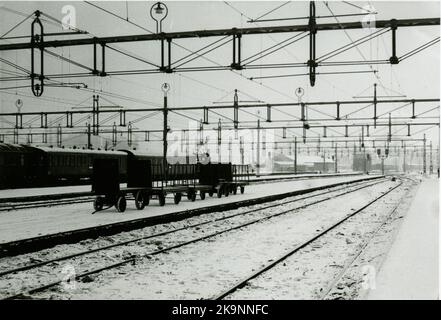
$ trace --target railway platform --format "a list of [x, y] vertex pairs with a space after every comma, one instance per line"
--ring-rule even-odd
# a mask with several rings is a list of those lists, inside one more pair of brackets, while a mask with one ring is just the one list
[[153, 202], [143, 210], [137, 210], [133, 207], [128, 208], [124, 213], [118, 213], [114, 207], [91, 215], [93, 202], [77, 203], [73, 205], [63, 205], [3, 212], [0, 213], [0, 244], [63, 232], [96, 226], [104, 226], [109, 224], [175, 214], [184, 214], [189, 211], [204, 209], [221, 212], [223, 208], [239, 202], [266, 197], [276, 197], [288, 192], [293, 192], [308, 189], [331, 186], [336, 184], [378, 177], [371, 175], [352, 175], [354, 176], [322, 177], [314, 179], [293, 180], [272, 182], [270, 188], [267, 184], [256, 184], [248, 186], [246, 194], [239, 194], [219, 199], [215, 197], [208, 197], [204, 200], [191, 201], [183, 200], [179, 205], [175, 205], [171, 199], [167, 200], [167, 204], [161, 207], [157, 201]]
[[420, 185], [399, 229], [395, 239], [381, 267], [376, 276], [375, 287], [371, 288], [367, 294], [367, 299], [374, 300], [383, 300], [387, 299], [400, 300], [432, 300], [439, 299], [438, 274], [439, 267], [438, 263], [439, 259], [439, 180], [433, 176], [424, 180]]

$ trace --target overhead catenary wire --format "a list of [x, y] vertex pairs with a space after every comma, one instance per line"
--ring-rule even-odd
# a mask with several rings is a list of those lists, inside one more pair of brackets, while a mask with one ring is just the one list
[[440, 37], [435, 37], [437, 38], [433, 39], [426, 43], [406, 53], [400, 57], [399, 56], [399, 60], [400, 62], [422, 51], [434, 45], [440, 41]]
[[309, 35], [307, 32], [302, 32], [293, 37], [294, 39], [280, 47], [262, 55], [244, 64], [243, 65], [243, 66], [247, 66], [247, 65], [252, 63], [263, 58], [276, 52], [286, 47], [299, 41], [303, 39]]
[[339, 48], [325, 54], [321, 56], [316, 59], [318, 64], [319, 63], [325, 61], [335, 56], [347, 51], [360, 45], [364, 43], [382, 35], [390, 31], [390, 28], [382, 28], [366, 36], [360, 38], [354, 41], [351, 40], [351, 43], [345, 45]]
[[[263, 22], [285, 21], [296, 20], [302, 20], [309, 19], [309, 17], [292, 17], [290, 18], [284, 18], [264, 19], [257, 19], [247, 21], [250, 23]], [[360, 16], [364, 16], [372, 14], [377, 14], [375, 13], [354, 13], [350, 14], [338, 14], [334, 16], [330, 15], [326, 16], [317, 16], [314, 18], [319, 19], [323, 19], [337, 17], [347, 17]]]
[[22, 20], [11, 28], [6, 32], [0, 36], [0, 39], [4, 39], [4, 37], [13, 31], [17, 28], [27, 20], [35, 14], [33, 13], [27, 16]]
[[360, 6], [354, 4], [347, 1], [341, 1], [344, 3], [356, 8], [371, 14], [373, 14], [376, 12], [371, 11], [364, 7], [360, 7]]
[[[362, 70], [358, 71], [346, 71], [326, 72], [318, 72], [315, 74], [320, 75], [329, 75], [350, 74], [362, 74], [375, 72], [376, 71], [368, 70]], [[309, 75], [309, 73], [301, 73], [299, 74], [294, 74], [274, 75], [264, 76], [250, 77], [250, 79], [273, 79], [280, 78], [295, 77]]]
[[255, 21], [260, 19], [278, 10], [286, 5], [292, 1], [287, 1], [285, 2], [273, 9], [254, 19], [251, 20], [254, 20], [250, 22], [255, 22]]
[[[349, 34], [346, 29], [343, 28], [338, 18], [337, 18], [332, 10], [329, 5], [328, 2], [324, 2], [324, 3], [326, 7], [333, 16], [336, 21], [340, 26], [349, 40], [352, 42], [353, 42], [353, 40], [351, 36]], [[357, 45], [356, 47], [355, 47], [360, 55], [363, 59], [365, 61], [367, 61], [366, 57], [364, 55], [358, 47]], [[381, 80], [377, 73], [374, 73], [374, 75], [379, 82], [381, 83]], [[371, 64], [369, 66], [372, 71], [373, 69], [373, 68]]]

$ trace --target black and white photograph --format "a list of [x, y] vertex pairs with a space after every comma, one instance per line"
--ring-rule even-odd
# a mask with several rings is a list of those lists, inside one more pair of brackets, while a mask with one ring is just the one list
[[[269, 317], [276, 312], [270, 301], [339, 300], [439, 300], [440, 56], [440, 1], [17, 1], [0, 1], [0, 300], [141, 300], [168, 301], [160, 318], [187, 319], [236, 316], [253, 319]], [[214, 301], [208, 308], [203, 300]]]

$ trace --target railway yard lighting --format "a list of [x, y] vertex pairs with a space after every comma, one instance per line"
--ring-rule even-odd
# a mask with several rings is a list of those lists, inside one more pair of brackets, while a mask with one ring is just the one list
[[[168, 14], [168, 10], [167, 6], [163, 3], [162, 2], [158, 2], [154, 4], [153, 4], [150, 10], [150, 15], [152, 19], [156, 21], [156, 33], [158, 33], [162, 32], [162, 21], [166, 18]], [[155, 17], [155, 15], [159, 17], [160, 18]]]

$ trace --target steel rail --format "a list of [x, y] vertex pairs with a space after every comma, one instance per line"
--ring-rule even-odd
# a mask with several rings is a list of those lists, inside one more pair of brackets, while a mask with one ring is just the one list
[[318, 299], [322, 300], [326, 299], [326, 298], [338, 282], [342, 279], [346, 272], [363, 252], [372, 240], [384, 226], [385, 226], [401, 204], [401, 202], [405, 197], [408, 193], [405, 193], [398, 202], [389, 212], [386, 216], [379, 224], [371, 234], [359, 247], [359, 249], [351, 259], [346, 263], [344, 267], [339, 273], [330, 283], [325, 290], [322, 291]]
[[[90, 270], [76, 275], [74, 280], [78, 280], [87, 276], [122, 266], [131, 263], [135, 263], [139, 258], [153, 256], [179, 248], [191, 244], [198, 242], [232, 231], [246, 227], [256, 223], [276, 217], [301, 209], [326, 201], [333, 199], [335, 199], [336, 195], [329, 197], [291, 209], [253, 220], [244, 224], [241, 224], [230, 228], [215, 232], [214, 233], [187, 241], [161, 249], [144, 254], [138, 257], [134, 256], [128, 259], [95, 269]], [[4, 300], [18, 299], [49, 289], [63, 283], [63, 280], [58, 280], [51, 283], [28, 290], [25, 292], [19, 293], [5, 298]], [[379, 181], [381, 182], [372, 183], [364, 186], [357, 189], [344, 192], [337, 195], [338, 197], [381, 183], [386, 181]], [[255, 212], [255, 210], [250, 210], [251, 212]]]
[[[275, 207], [311, 198], [345, 189], [347, 186], [330, 191], [326, 191], [321, 193], [300, 198], [287, 201], [282, 204], [274, 204], [260, 208], [237, 213], [212, 220], [210, 220], [167, 231], [124, 241], [90, 250], [88, 250], [48, 260], [11, 269], [4, 271], [0, 271], [0, 277], [10, 274], [43, 266], [55, 262], [63, 261], [69, 259], [104, 250], [140, 241], [170, 234], [180, 231], [186, 230], [208, 224], [224, 220], [238, 216], [256, 212]], [[353, 186], [357, 186], [366, 182], [358, 182]], [[370, 184], [374, 185], [381, 182]]]
[[88, 197], [90, 198], [86, 199], [82, 199], [60, 200], [54, 200], [49, 202], [46, 200], [47, 201], [42, 200], [33, 202], [25, 203], [11, 204], [7, 204], [1, 203], [0, 206], [0, 212], [16, 210], [29, 209], [56, 206], [65, 205], [81, 203], [93, 202], [93, 198]]
[[326, 229], [296, 247], [292, 250], [278, 258], [274, 260], [270, 263], [265, 266], [244, 279], [233, 285], [233, 286], [214, 298], [214, 300], [220, 300], [228, 296], [233, 293], [239, 289], [243, 288], [248, 282], [256, 278], [274, 267], [308, 245], [343, 223], [344, 222], [355, 215], [361, 212], [376, 202], [396, 189], [404, 183], [402, 181], [401, 183], [381, 195], [367, 204], [343, 218]]

